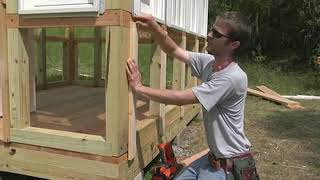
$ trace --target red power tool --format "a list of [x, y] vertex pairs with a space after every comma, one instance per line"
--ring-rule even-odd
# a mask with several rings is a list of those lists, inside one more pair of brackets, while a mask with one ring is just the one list
[[161, 162], [160, 164], [155, 165], [152, 169], [153, 175], [152, 180], [169, 180], [173, 179], [176, 174], [181, 170], [183, 166], [179, 164], [178, 164], [173, 151], [171, 143], [166, 143], [168, 144], [159, 144], [158, 146], [160, 154]]

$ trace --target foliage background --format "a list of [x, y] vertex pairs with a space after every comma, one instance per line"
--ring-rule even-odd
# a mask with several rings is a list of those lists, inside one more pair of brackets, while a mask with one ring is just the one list
[[289, 1], [285, 0], [209, 0], [209, 28], [217, 14], [226, 11], [239, 11], [248, 17], [252, 25], [252, 37], [250, 43], [250, 50], [251, 60], [257, 62], [272, 65], [285, 71], [296, 70], [310, 70], [319, 72], [320, 66], [316, 58], [320, 56], [320, 0], [293, 0]]

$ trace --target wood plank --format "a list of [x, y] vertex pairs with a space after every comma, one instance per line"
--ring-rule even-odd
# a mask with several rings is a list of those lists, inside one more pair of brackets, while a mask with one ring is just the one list
[[77, 68], [78, 63], [77, 62], [77, 53], [76, 49], [75, 40], [74, 42], [75, 36], [74, 27], [71, 27], [66, 29], [66, 34], [64, 35], [68, 36], [68, 48], [69, 46], [68, 56], [69, 60], [68, 58], [69, 65], [68, 63], [68, 70], [69, 74], [68, 77], [68, 81], [72, 82], [70, 81], [76, 80], [77, 74], [76, 70]]
[[185, 167], [188, 166], [193, 162], [206, 155], [207, 155], [210, 150], [209, 149], [209, 148], [206, 149], [196, 154], [192, 155], [192, 156], [185, 159], [181, 162]]
[[[137, 148], [136, 143], [136, 135], [137, 131], [136, 126], [137, 117], [136, 119], [137, 111], [137, 99], [136, 95], [132, 92], [131, 88], [129, 86], [129, 92], [128, 99], [129, 97], [128, 116], [129, 114], [128, 121], [129, 119], [128, 125], [129, 123], [128, 132], [128, 160], [133, 160], [136, 155]], [[138, 64], [138, 35], [137, 28], [135, 23], [131, 23], [130, 32], [130, 57], [135, 59], [135, 60]]]
[[262, 85], [263, 86], [256, 86], [256, 88], [263, 92], [268, 94], [277, 96], [281, 97], [281, 95], [267, 87]]
[[[150, 77], [150, 87], [158, 89], [166, 89], [166, 72], [167, 54], [161, 49], [159, 45], [155, 45], [155, 52], [153, 53], [152, 62], [150, 66]], [[165, 112], [164, 107], [165, 109], [165, 104], [162, 104], [154, 101], [150, 101], [150, 105], [149, 109], [150, 111], [150, 115], [153, 116], [160, 117], [161, 122], [160, 125], [160, 130], [159, 130], [161, 134], [165, 131]]]
[[109, 12], [110, 9], [122, 9], [127, 11], [130, 12], [132, 11], [132, 6], [133, 0], [120, 0], [122, 1], [116, 0], [105, 0], [106, 8], [106, 10], [107, 8]]
[[108, 156], [104, 156], [92, 154], [77, 152], [64, 150], [51, 148], [39, 146], [31, 145], [16, 143], [11, 143], [10, 146], [12, 148], [18, 148], [35, 151], [36, 152], [41, 152], [50, 153], [67, 156], [73, 157], [90, 160], [96, 161], [109, 163], [116, 164], [121, 164], [122, 162], [127, 160], [127, 156], [125, 155], [123, 155], [119, 157]]
[[39, 36], [40, 38], [38, 44], [38, 57], [37, 80], [37, 84], [40, 90], [41, 89], [46, 89], [48, 80], [47, 79], [47, 58], [46, 53], [47, 55], [46, 40], [46, 29], [44, 28], [40, 29], [39, 30]]
[[[118, 156], [123, 154], [127, 152], [128, 144], [128, 105], [128, 87], [126, 73], [126, 62], [129, 57], [130, 45], [129, 38], [130, 40], [130, 28], [122, 27], [106, 27], [107, 33], [109, 33], [110, 40], [109, 48], [105, 50], [108, 52], [107, 58], [109, 56], [108, 71], [107, 77], [106, 98], [106, 110], [107, 114], [106, 131], [106, 137], [107, 141], [112, 143], [112, 149], [113, 155]], [[109, 41], [105, 43], [109, 43]]]
[[29, 62], [28, 53], [25, 44], [28, 39], [27, 38], [26, 29], [22, 30], [14, 29], [8, 29], [8, 51], [9, 73], [9, 91], [11, 95], [10, 102], [11, 127], [19, 128], [23, 128], [29, 123], [30, 115], [30, 111], [29, 107], [30, 103], [29, 94]]
[[34, 27], [32, 28], [39, 27], [65, 27], [84, 26], [88, 27], [89, 26], [118, 26], [129, 27], [131, 22], [133, 21], [130, 12], [118, 9], [108, 10], [102, 15], [98, 17], [71, 17], [49, 18], [23, 18], [23, 16], [20, 16], [13, 12], [9, 12], [7, 15], [7, 20], [6, 20], [8, 28], [27, 28]]
[[102, 67], [101, 69], [102, 63], [102, 45], [101, 40], [102, 34], [101, 27], [95, 27], [95, 33], [94, 56], [94, 78], [95, 86], [99, 86], [99, 84], [102, 78]]
[[36, 177], [40, 177], [48, 179], [59, 179], [63, 180], [72, 179], [94, 179], [98, 180], [115, 179], [121, 175], [119, 169], [119, 165], [117, 164], [85, 159], [63, 155], [45, 152], [41, 152], [27, 149], [23, 148], [10, 147], [2, 147], [0, 150], [0, 171], [5, 172], [9, 172], [27, 175]]
[[0, 136], [0, 141], [9, 141], [10, 117], [9, 100], [10, 95], [9, 92], [9, 87], [8, 66], [8, 51], [7, 47], [8, 43], [7, 38], [7, 29], [5, 23], [5, 16], [6, 10], [3, 5], [0, 5], [0, 33], [0, 46], [0, 97], [0, 102], [1, 106], [0, 111], [1, 111], [0, 118], [0, 129], [1, 127]]
[[[185, 63], [182, 62], [175, 58], [174, 57], [173, 68], [173, 89], [178, 90], [184, 90], [185, 88], [185, 80], [186, 74], [185, 76], [186, 71], [186, 67]], [[181, 42], [177, 42], [181, 48], [186, 49], [186, 33], [182, 32], [181, 35]], [[182, 105], [181, 110], [181, 117], [184, 116], [185, 110], [184, 112], [184, 108]]]
[[[68, 38], [67, 37], [55, 36], [46, 36], [46, 41], [49, 42], [63, 42], [61, 43], [68, 41]], [[41, 37], [38, 35], [36, 36], [35, 37], [34, 39], [37, 41], [40, 41]]]
[[36, 111], [36, 66], [35, 45], [36, 45], [34, 37], [34, 30], [32, 29], [28, 29], [28, 41], [27, 45], [29, 53], [29, 79], [30, 105], [30, 112], [32, 112]]
[[79, 133], [69, 132], [49, 129], [45, 129], [32, 127], [28, 127], [24, 129], [17, 129], [15, 128], [11, 129], [11, 141], [14, 142], [26, 144], [30, 144], [40, 146], [48, 147], [73, 151], [78, 152], [82, 152], [91, 154], [104, 155], [111, 155], [111, 151], [112, 145], [106, 142], [103, 137], [99, 136]]
[[286, 99], [283, 98], [278, 96], [272, 95], [255, 90], [248, 88], [248, 91], [247, 91], [249, 95], [252, 95], [264, 98], [265, 99], [278, 103], [279, 103], [291, 109], [300, 109], [304, 108], [300, 105], [300, 103]]
[[7, 0], [6, 3], [6, 7], [8, 15], [10, 13], [17, 13], [18, 11], [18, 1], [16, 0]]

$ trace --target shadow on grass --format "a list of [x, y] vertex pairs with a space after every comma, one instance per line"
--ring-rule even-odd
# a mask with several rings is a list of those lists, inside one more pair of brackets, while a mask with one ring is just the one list
[[286, 152], [293, 151], [295, 152], [291, 156], [292, 160], [300, 159], [300, 162], [307, 164], [317, 170], [320, 170], [320, 132], [320, 110], [316, 108], [306, 108], [308, 109], [297, 111], [288, 110], [284, 111], [276, 111], [267, 115], [263, 120], [266, 124], [265, 130], [269, 136], [274, 137], [282, 141], [286, 141], [286, 140], [294, 142], [298, 148], [294, 149], [290, 148], [290, 146], [284, 146]]

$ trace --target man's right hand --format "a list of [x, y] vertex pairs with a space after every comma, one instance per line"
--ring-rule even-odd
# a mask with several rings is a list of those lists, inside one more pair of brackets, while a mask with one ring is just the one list
[[155, 19], [152, 15], [148, 14], [141, 13], [137, 14], [139, 15], [133, 16], [133, 19], [135, 22], [143, 27], [154, 30], [156, 30], [158, 27], [159, 26], [155, 20]]

